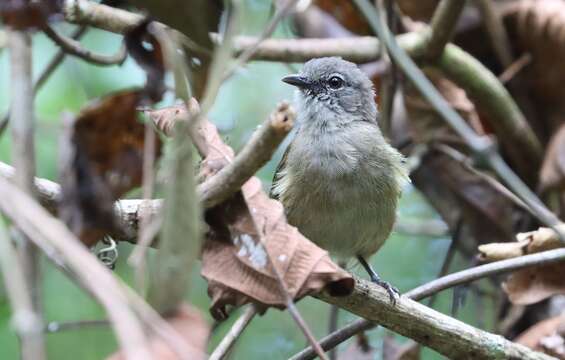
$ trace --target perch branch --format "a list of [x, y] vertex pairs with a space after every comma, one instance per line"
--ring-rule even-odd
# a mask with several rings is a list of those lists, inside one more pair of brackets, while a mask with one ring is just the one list
[[221, 341], [219, 345], [217, 346], [208, 359], [209, 360], [220, 360], [224, 359], [231, 349], [239, 337], [257, 313], [255, 306], [251, 304], [252, 305], [248, 305], [244, 312], [234, 323], [228, 332]]
[[452, 1], [453, 0], [442, 0], [437, 6], [431, 21], [431, 25], [429, 29], [429, 35], [426, 46], [426, 57], [430, 59], [435, 59], [442, 53], [446, 45], [451, 40], [458, 20], [462, 11], [465, 6], [466, 2], [465, 0]]
[[[383, 289], [364, 280], [356, 279], [356, 285], [352, 295], [345, 297], [332, 297], [324, 293], [316, 295], [319, 299], [338, 306], [368, 320], [373, 321], [397, 333], [410, 338], [421, 344], [429, 347], [449, 358], [471, 358], [492, 359], [508, 358], [531, 359], [551, 359], [551, 357], [505, 339], [501, 336], [489, 333], [478, 329], [429, 308], [405, 297], [401, 296], [395, 305], [391, 304], [387, 292]], [[561, 255], [565, 257], [565, 249]]]
[[123, 63], [127, 56], [127, 52], [124, 44], [123, 43], [117, 53], [113, 55], [106, 55], [98, 54], [82, 47], [79, 42], [71, 38], [68, 38], [58, 33], [48, 25], [43, 27], [43, 31], [46, 35], [48, 37], [64, 51], [68, 54], [72, 55], [94, 64], [107, 66], [108, 65], [118, 65]]
[[[553, 263], [565, 260], [565, 249], [557, 249], [511, 259], [495, 262], [454, 273], [437, 279], [416, 288], [404, 294], [401, 298], [408, 298], [414, 300], [420, 300], [446, 289], [462, 284], [486, 277], [505, 273], [518, 270], [523, 268]], [[326, 351], [340, 344], [358, 333], [369, 329], [375, 326], [376, 324], [366, 319], [359, 319], [320, 340], [320, 344]], [[307, 348], [291, 358], [294, 360], [300, 360], [313, 359], [315, 355], [311, 349]]]

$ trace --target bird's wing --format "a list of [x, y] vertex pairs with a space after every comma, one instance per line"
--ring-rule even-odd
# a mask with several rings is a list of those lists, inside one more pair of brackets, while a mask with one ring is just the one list
[[279, 181], [281, 176], [281, 172], [285, 169], [288, 154], [291, 147], [291, 144], [289, 144], [286, 149], [275, 171], [272, 182], [269, 195], [272, 198], [278, 200], [278, 194], [275, 194], [274, 191], [275, 184]]

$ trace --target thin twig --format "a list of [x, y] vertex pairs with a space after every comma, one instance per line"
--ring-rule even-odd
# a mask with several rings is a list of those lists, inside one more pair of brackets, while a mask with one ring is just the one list
[[95, 53], [87, 49], [82, 48], [79, 42], [59, 34], [49, 26], [45, 25], [42, 30], [52, 41], [63, 49], [67, 54], [78, 57], [86, 61], [94, 64], [107, 66], [108, 65], [116, 65], [121, 64], [125, 61], [127, 54], [125, 44], [122, 44], [117, 53], [113, 55], [104, 55]]
[[328, 360], [328, 359], [322, 348], [316, 339], [297, 308], [287, 286], [283, 276], [280, 270], [276, 265], [271, 254], [270, 254], [269, 249], [266, 245], [266, 242], [264, 238], [264, 231], [258, 227], [254, 217], [252, 215], [251, 218], [259, 238], [259, 242], [262, 246], [267, 256], [268, 262], [270, 264], [277, 279], [281, 294], [285, 299], [287, 309], [298, 326], [303, 333], [318, 357], [323, 360]]
[[[32, 84], [32, 66], [31, 35], [24, 32], [9, 30], [8, 35], [8, 44], [10, 52], [11, 76], [10, 80], [11, 88], [11, 109], [10, 113], [12, 146], [12, 156], [15, 167], [14, 182], [18, 188], [30, 195], [34, 194], [35, 157], [34, 136], [34, 96]], [[20, 258], [31, 302], [32, 319], [39, 322], [36, 326], [43, 328], [41, 292], [41, 276], [38, 250], [29, 239], [22, 235], [21, 244], [17, 251]], [[28, 338], [22, 333], [22, 352], [29, 359], [42, 359], [46, 356], [44, 340], [42, 333], [31, 335], [31, 343], [25, 343]], [[30, 353], [24, 349], [31, 345]]]
[[433, 59], [439, 56], [443, 51], [446, 45], [452, 38], [456, 25], [461, 13], [465, 6], [466, 2], [465, 0], [459, 0], [455, 1], [449, 0], [442, 0], [437, 6], [431, 21], [430, 34], [426, 47], [426, 57]]
[[209, 360], [223, 360], [230, 351], [234, 345], [237, 340], [257, 313], [256, 307], [251, 304], [246, 307], [243, 313], [234, 323], [228, 332], [221, 341], [212, 353], [208, 359]]
[[234, 72], [240, 67], [246, 64], [252, 57], [263, 41], [271, 37], [277, 26], [288, 14], [294, 7], [299, 0], [286, 0], [286, 2], [278, 9], [273, 17], [269, 22], [257, 39], [255, 43], [246, 49], [241, 53], [239, 55], [226, 71], [223, 77], [224, 81], [233, 75]]
[[530, 53], [524, 53], [515, 61], [508, 66], [498, 77], [501, 83], [506, 84], [511, 80], [521, 71], [528, 65], [532, 62], [532, 57]]
[[[477, 280], [482, 278], [501, 274], [533, 266], [537, 266], [559, 262], [565, 260], [565, 249], [556, 249], [511, 259], [494, 262], [458, 272], [445, 276], [418, 287], [402, 295], [402, 298], [406, 297], [417, 301], [449, 288]], [[320, 344], [326, 351], [340, 344], [361, 331], [365, 331], [377, 325], [365, 319], [359, 319], [320, 340]], [[291, 357], [292, 360], [301, 360], [312, 359], [316, 356], [310, 347]]]
[[49, 322], [45, 327], [45, 331], [48, 333], [54, 333], [68, 331], [73, 331], [79, 329], [94, 327], [105, 327], [110, 325], [109, 321], [105, 319], [101, 319], [99, 320], [90, 320], [68, 321], [64, 321], [60, 322], [56, 321]]

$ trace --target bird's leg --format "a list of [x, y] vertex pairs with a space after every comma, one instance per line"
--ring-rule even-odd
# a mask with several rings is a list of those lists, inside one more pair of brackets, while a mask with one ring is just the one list
[[396, 303], [396, 298], [400, 296], [399, 290], [386, 281], [382, 280], [379, 276], [373, 269], [370, 264], [369, 265], [362, 255], [358, 255], [357, 258], [360, 263], [369, 275], [372, 282], [382, 287], [386, 290], [389, 295], [390, 300], [393, 305]]

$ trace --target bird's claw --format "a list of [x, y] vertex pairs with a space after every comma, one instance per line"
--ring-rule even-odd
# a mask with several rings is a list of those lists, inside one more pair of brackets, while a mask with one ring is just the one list
[[399, 290], [388, 282], [381, 279], [372, 277], [371, 280], [374, 283], [385, 289], [389, 295], [390, 301], [393, 306], [396, 305], [397, 300], [400, 296], [400, 294]]

